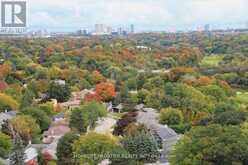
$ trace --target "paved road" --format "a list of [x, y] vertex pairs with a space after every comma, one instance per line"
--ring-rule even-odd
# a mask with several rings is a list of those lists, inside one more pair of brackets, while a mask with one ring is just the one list
[[105, 117], [107, 118], [104, 118], [98, 121], [97, 124], [96, 129], [95, 127], [95, 132], [103, 134], [108, 133], [112, 133], [113, 129], [113, 127], [116, 123], [116, 120], [110, 117]]

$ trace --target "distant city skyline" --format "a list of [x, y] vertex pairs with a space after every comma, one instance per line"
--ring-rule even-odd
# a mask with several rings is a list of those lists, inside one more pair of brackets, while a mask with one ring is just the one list
[[125, 28], [129, 28], [131, 24], [135, 25], [135, 29], [137, 32], [148, 31], [162, 31], [195, 30], [203, 27], [207, 24], [209, 24], [211, 28], [242, 28], [246, 27], [248, 20], [248, 12], [247, 8], [248, 4], [248, 0], [167, 0], [87, 0], [26, 0], [28, 5], [28, 28], [33, 29], [46, 29], [50, 31], [74, 31], [78, 29], [86, 29], [90, 31], [94, 30], [96, 24], [104, 24], [112, 27], [116, 29], [120, 27]]

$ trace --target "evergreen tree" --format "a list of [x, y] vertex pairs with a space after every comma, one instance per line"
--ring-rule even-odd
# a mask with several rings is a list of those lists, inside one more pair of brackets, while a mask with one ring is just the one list
[[14, 145], [12, 154], [10, 156], [10, 165], [24, 165], [25, 157], [26, 157], [23, 143], [21, 137], [17, 134], [14, 139]]
[[26, 89], [22, 98], [21, 104], [21, 108], [24, 108], [31, 105], [33, 102], [33, 98], [34, 100], [35, 95], [33, 91], [29, 89]]
[[1, 132], [12, 137], [12, 132], [10, 126], [10, 121], [8, 120], [4, 120], [1, 127]]

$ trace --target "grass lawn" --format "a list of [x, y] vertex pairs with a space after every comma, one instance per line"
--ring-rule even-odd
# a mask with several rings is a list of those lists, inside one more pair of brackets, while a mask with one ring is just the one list
[[201, 63], [202, 66], [218, 66], [221, 61], [223, 60], [223, 56], [219, 55], [210, 55], [212, 56], [208, 56], [204, 57], [204, 58]]
[[118, 120], [123, 116], [123, 113], [109, 113], [108, 115], [113, 118], [113, 119]]

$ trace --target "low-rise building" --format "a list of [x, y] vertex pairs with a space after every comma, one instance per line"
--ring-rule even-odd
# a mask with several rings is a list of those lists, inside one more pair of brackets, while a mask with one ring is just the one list
[[161, 143], [161, 154], [162, 156], [160, 160], [161, 163], [168, 163], [168, 158], [173, 145], [179, 140], [180, 136], [175, 131], [168, 127], [169, 126], [159, 124], [158, 120], [159, 114], [157, 111], [157, 110], [150, 108], [144, 108], [144, 111], [140, 111], [138, 112], [137, 121], [138, 123], [143, 124], [150, 130], [150, 132], [154, 137], [157, 141], [159, 143]]
[[61, 103], [60, 102], [60, 107], [61, 105], [64, 109], [68, 109], [70, 110], [74, 108], [76, 108], [80, 106], [82, 101], [88, 93], [93, 92], [93, 90], [90, 90], [86, 89], [84, 90], [83, 90], [79, 92], [72, 92], [71, 97], [67, 102]]
[[43, 135], [44, 139], [43, 137], [43, 143], [48, 144], [52, 143], [55, 139], [58, 139], [65, 135], [67, 133], [71, 131], [71, 130], [68, 125], [70, 124], [64, 120], [60, 120], [58, 121], [54, 121], [49, 128], [47, 132], [46, 130]]

